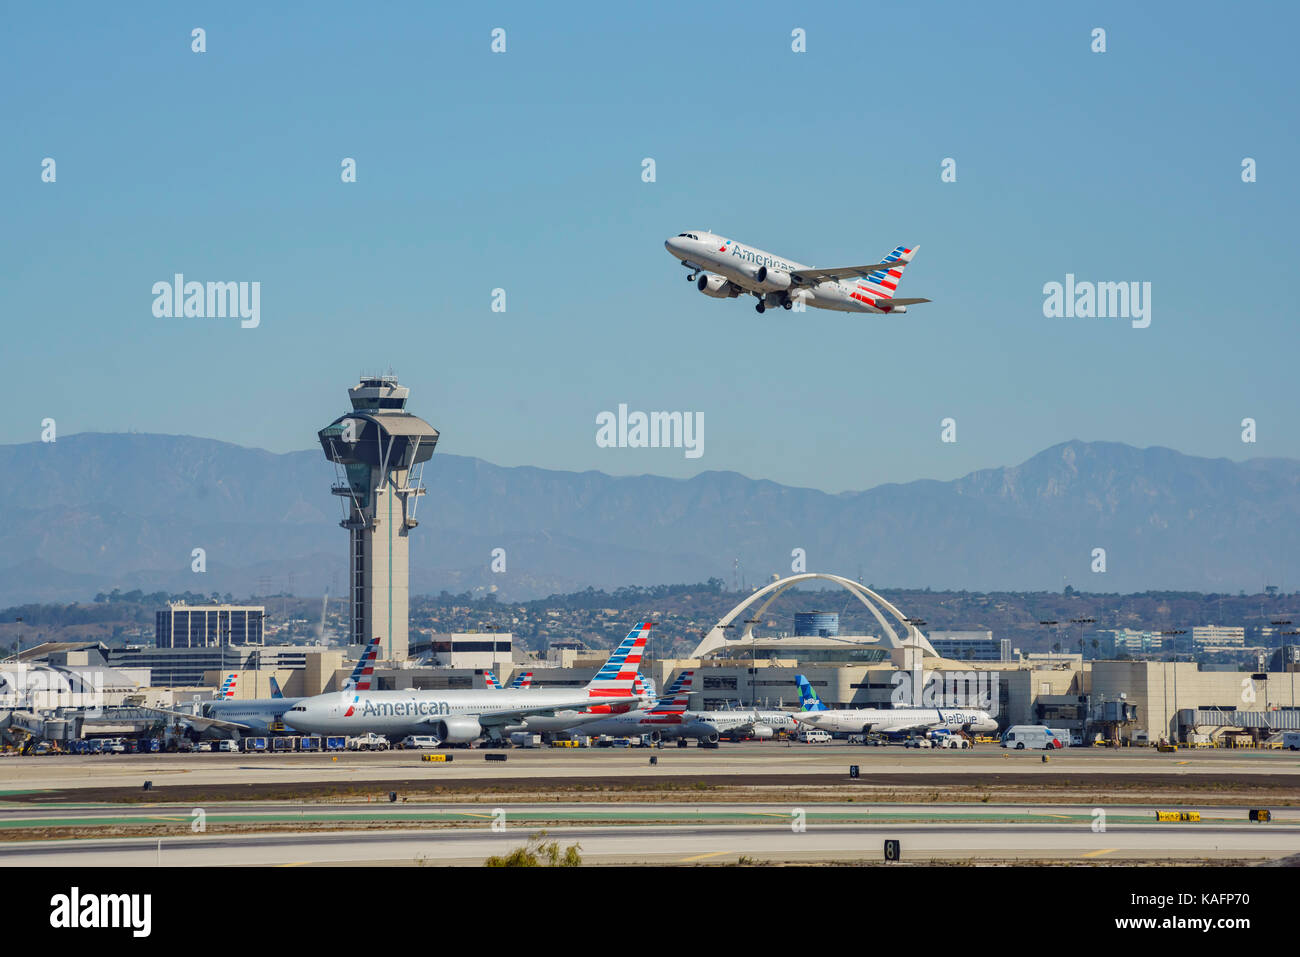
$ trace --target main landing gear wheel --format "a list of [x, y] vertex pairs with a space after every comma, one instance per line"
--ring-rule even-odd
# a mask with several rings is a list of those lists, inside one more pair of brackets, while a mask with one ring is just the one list
[[762, 314], [766, 311], [766, 306], [764, 302], [760, 301], [755, 307], [756, 312]]
[[787, 298], [786, 300], [782, 302], [782, 307], [786, 310], [791, 310], [793, 306], [793, 302]]

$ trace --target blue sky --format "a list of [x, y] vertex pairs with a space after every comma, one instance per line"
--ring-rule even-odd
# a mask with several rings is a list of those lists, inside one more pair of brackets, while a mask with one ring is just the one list
[[[1297, 196], [1295, 7], [1263, 4], [1225, 16], [1221, 4], [924, 4], [870, 14], [871, 5], [467, 5], [75, 5], [6, 7], [0, 39], [0, 171], [7, 228], [0, 235], [0, 306], [8, 415], [0, 419], [0, 443], [35, 441], [47, 416], [61, 433], [132, 430], [196, 434], [278, 451], [312, 447], [316, 430], [342, 412], [358, 371], [393, 368], [412, 390], [411, 408], [443, 431], [440, 450], [512, 465], [687, 476], [709, 468], [835, 491], [1013, 463], [1071, 437], [1165, 446], [1210, 457], [1300, 456], [1293, 371], [1297, 340], [1292, 283]], [[750, 300], [713, 301], [694, 292], [661, 243], [684, 228], [707, 228], [812, 265], [870, 262], [900, 243], [922, 245], [899, 294], [933, 298], [904, 317], [877, 319], [826, 312], [755, 314]], [[153, 317], [151, 285], [177, 272], [199, 281], [260, 281], [262, 323]], [[1044, 318], [1042, 286], [1069, 273], [1081, 280], [1151, 282], [1153, 322]], [[595, 416], [618, 407], [703, 413], [706, 452], [597, 448]], [[957, 419], [957, 443], [940, 443], [940, 419]], [[1242, 444], [1240, 421], [1257, 419], [1259, 443]], [[357, 183], [340, 182], [341, 158], [357, 159]], [[506, 28], [507, 53], [490, 53], [492, 28]], [[1107, 53], [1090, 52], [1092, 28], [1107, 29]], [[1258, 182], [1241, 182], [1242, 157], [1258, 161]], [[191, 28], [206, 29], [207, 53], [191, 53]], [[41, 183], [42, 158], [56, 159], [57, 183]], [[940, 182], [943, 158], [957, 160], [957, 182]], [[807, 53], [791, 52], [793, 28], [807, 30]], [[641, 182], [642, 158], [655, 159], [657, 182]], [[490, 311], [495, 287], [507, 290], [507, 312]]]

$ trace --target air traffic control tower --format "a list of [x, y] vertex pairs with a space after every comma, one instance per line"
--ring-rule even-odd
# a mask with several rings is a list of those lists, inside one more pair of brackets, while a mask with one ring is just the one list
[[344, 517], [340, 524], [349, 531], [349, 582], [351, 642], [358, 645], [380, 635], [380, 656], [393, 661], [407, 657], [409, 608], [408, 548], [409, 534], [418, 524], [415, 518], [416, 504], [425, 491], [421, 479], [423, 464], [432, 457], [440, 433], [430, 424], [404, 410], [409, 392], [392, 375], [364, 377], [348, 391], [353, 409], [317, 433], [326, 457], [336, 465], [337, 480], [331, 491], [343, 501]]

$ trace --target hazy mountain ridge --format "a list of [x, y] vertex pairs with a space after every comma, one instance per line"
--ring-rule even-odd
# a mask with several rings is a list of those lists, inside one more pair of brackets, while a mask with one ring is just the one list
[[[419, 505], [411, 552], [411, 588], [416, 593], [496, 585], [506, 597], [529, 597], [554, 591], [724, 578], [730, 583], [736, 556], [750, 584], [790, 570], [792, 548], [804, 548], [809, 566], [895, 586], [982, 590], [1074, 587], [1092, 591], [1131, 591], [1158, 588], [1216, 591], [1256, 590], [1264, 584], [1294, 585], [1300, 575], [1300, 461], [1201, 459], [1167, 449], [1072, 441], [1052, 447], [1016, 466], [980, 470], [950, 482], [923, 480], [834, 495], [718, 471], [685, 480], [497, 466], [471, 458], [436, 453], [423, 475], [430, 492]], [[53, 442], [0, 446], [0, 470], [10, 491], [10, 510], [0, 532], [0, 602], [84, 599], [89, 591], [115, 587], [248, 593], [268, 578], [273, 592], [290, 586], [298, 594], [338, 593], [346, 580], [341, 508], [329, 491], [335, 472], [317, 450], [280, 454], [189, 436], [87, 433]], [[189, 570], [194, 547], [206, 549], [208, 570], [202, 577]], [[491, 549], [506, 548], [507, 573], [490, 573]], [[1106, 548], [1107, 573], [1091, 573], [1092, 549]]]

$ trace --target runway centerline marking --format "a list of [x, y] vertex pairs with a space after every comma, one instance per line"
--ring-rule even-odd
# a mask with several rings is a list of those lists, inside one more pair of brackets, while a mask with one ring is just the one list
[[727, 854], [732, 852], [726, 851], [718, 851], [698, 855], [682, 859], [679, 860], [679, 863], [686, 863]]
[[1088, 852], [1081, 856], [1088, 858], [1096, 857], [1113, 852], [1118, 849], [1102, 849]]

